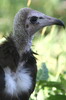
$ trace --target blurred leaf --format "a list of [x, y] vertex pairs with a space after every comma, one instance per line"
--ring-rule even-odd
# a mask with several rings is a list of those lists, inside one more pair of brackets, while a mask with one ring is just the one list
[[63, 75], [60, 75], [61, 82], [61, 86], [64, 90], [66, 93], [66, 81], [63, 77]]
[[45, 100], [66, 100], [66, 96], [64, 95], [51, 95], [50, 97]]
[[37, 80], [47, 80], [49, 76], [48, 74], [48, 70], [45, 63], [42, 63], [42, 65], [37, 74]]

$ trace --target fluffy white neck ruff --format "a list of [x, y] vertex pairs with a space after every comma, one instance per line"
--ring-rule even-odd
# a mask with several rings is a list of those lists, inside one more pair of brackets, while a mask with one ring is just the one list
[[28, 70], [30, 69], [25, 69], [23, 65], [25, 63], [19, 63], [19, 65], [15, 73], [13, 71], [12, 73], [9, 67], [7, 67], [4, 69], [5, 75], [5, 93], [11, 95], [12, 96], [16, 96], [17, 98], [19, 93], [20, 95], [23, 91], [24, 92], [28, 93], [29, 89], [31, 89], [32, 83], [32, 79]]

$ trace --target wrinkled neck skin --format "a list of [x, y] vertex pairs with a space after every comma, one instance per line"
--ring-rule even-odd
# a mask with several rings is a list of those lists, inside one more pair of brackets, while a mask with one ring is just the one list
[[19, 28], [15, 28], [18, 29], [13, 31], [12, 38], [16, 46], [18, 52], [21, 57], [23, 53], [25, 53], [30, 50], [32, 43], [33, 36], [29, 36], [27, 32], [26, 34], [26, 32], [23, 27], [23, 29], [21, 28], [22, 29]]

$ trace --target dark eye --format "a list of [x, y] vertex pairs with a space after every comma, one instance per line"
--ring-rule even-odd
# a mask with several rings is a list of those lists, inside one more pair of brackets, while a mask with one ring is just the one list
[[32, 18], [31, 16], [30, 22], [33, 24], [35, 24], [38, 18], [39, 17], [34, 16]]

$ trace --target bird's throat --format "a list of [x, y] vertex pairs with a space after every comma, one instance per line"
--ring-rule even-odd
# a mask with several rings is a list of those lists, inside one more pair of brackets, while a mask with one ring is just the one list
[[14, 42], [16, 47], [19, 54], [20, 55], [21, 55], [26, 52], [30, 50], [32, 43], [32, 37], [30, 37], [24, 34], [25, 35], [21, 34], [16, 34], [12, 35], [12, 38]]

